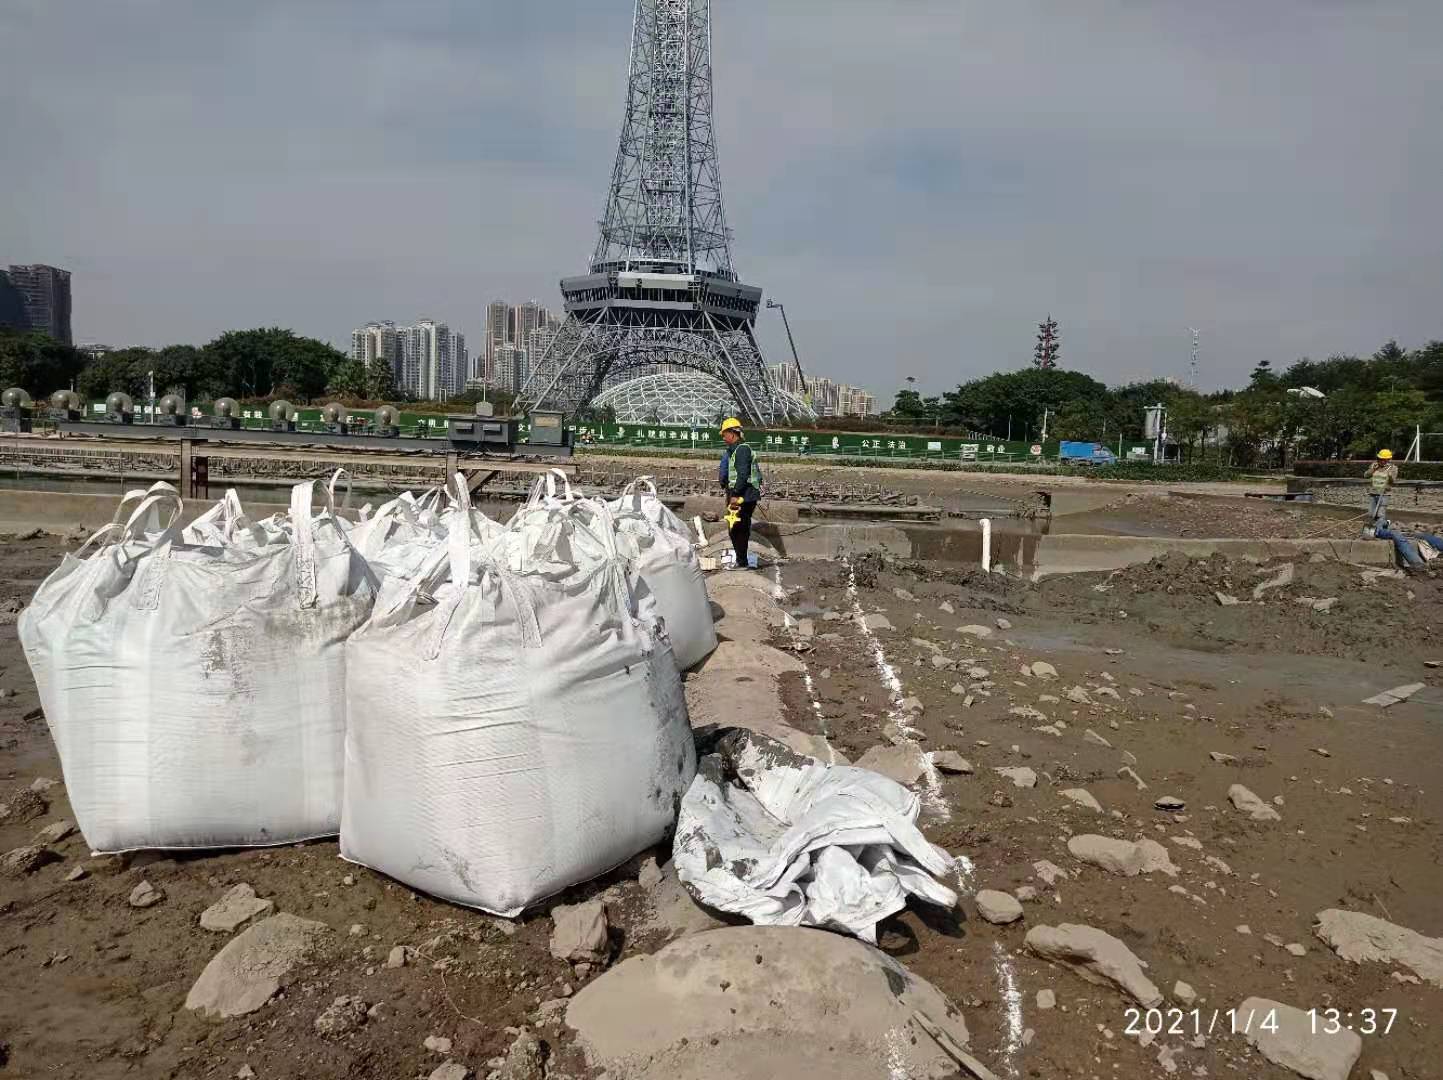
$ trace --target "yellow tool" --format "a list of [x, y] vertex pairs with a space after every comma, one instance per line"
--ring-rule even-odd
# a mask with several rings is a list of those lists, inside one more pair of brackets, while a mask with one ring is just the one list
[[728, 499], [727, 512], [723, 518], [729, 529], [740, 522], [739, 510], [743, 500], [737, 498]]

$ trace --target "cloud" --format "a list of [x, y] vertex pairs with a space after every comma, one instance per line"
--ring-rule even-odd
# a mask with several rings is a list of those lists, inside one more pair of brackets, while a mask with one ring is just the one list
[[[1064, 364], [1113, 382], [1186, 373], [1190, 325], [1202, 328], [1205, 383], [1237, 383], [1254, 364], [1442, 337], [1436, 309], [1443, 240], [1435, 178], [1443, 171], [1443, 84], [1435, 75], [1443, 6], [1278, 0], [1270, 4], [989, 4], [951, 0], [718, 0], [714, 6], [717, 131], [737, 269], [786, 303], [807, 368], [887, 394], [909, 373], [930, 390], [1029, 360], [1036, 323], [1049, 312], [1061, 322]], [[558, 303], [557, 280], [586, 267], [620, 128], [631, 6], [627, 1], [267, 0], [222, 5], [186, 0], [13, 0], [0, 11], [0, 118], [9, 164], [0, 257], [72, 268], [77, 338], [118, 343], [204, 340], [229, 327], [276, 323], [340, 343], [367, 318], [437, 316], [479, 340], [485, 303], [495, 296]], [[775, 313], [762, 313], [758, 334], [774, 360], [787, 354]]]

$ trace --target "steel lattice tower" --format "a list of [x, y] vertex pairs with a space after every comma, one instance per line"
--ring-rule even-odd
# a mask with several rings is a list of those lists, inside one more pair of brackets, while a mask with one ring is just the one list
[[763, 290], [742, 283], [733, 269], [713, 126], [710, 0], [636, 0], [625, 115], [599, 239], [587, 275], [561, 280], [567, 318], [545, 353], [535, 360], [517, 401], [517, 409], [550, 408], [573, 414], [586, 408], [602, 390], [673, 365], [703, 372], [722, 382], [751, 422], [770, 423], [783, 418], [788, 408], [772, 387], [753, 329]]

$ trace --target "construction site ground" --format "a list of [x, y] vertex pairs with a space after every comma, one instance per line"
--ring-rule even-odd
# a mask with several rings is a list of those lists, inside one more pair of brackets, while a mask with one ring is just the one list
[[[1443, 592], [1438, 581], [1319, 560], [1267, 565], [1177, 556], [1120, 571], [1024, 581], [963, 566], [861, 558], [792, 563], [710, 579], [725, 647], [686, 678], [693, 724], [733, 723], [799, 733], [853, 761], [875, 747], [958, 752], [969, 771], [924, 770], [908, 777], [923, 797], [922, 831], [959, 858], [957, 911], [915, 905], [881, 924], [879, 947], [948, 996], [966, 1018], [971, 1052], [999, 1078], [1225, 1076], [1279, 1080], [1298, 1074], [1259, 1055], [1225, 1014], [1252, 995], [1317, 1010], [1397, 1009], [1389, 1032], [1366, 1035], [1353, 1077], [1436, 1078], [1443, 1055], [1443, 989], [1398, 963], [1345, 961], [1314, 934], [1314, 915], [1327, 908], [1364, 912], [1438, 940], [1443, 934], [1443, 679]], [[49, 845], [53, 859], [32, 872], [0, 877], [0, 1077], [220, 1077], [297, 1078], [426, 1077], [448, 1060], [467, 1074], [529, 1080], [657, 1075], [593, 1058], [566, 1020], [568, 999], [604, 974], [553, 958], [552, 905], [602, 897], [611, 926], [610, 966], [733, 921], [698, 908], [675, 879], [665, 845], [510, 922], [438, 902], [340, 858], [334, 840], [266, 850], [91, 856], [77, 833]], [[44, 788], [38, 813], [0, 819], [0, 853], [30, 844], [38, 831], [71, 815], [57, 758], [16, 634], [15, 616], [72, 540], [42, 536], [0, 542], [0, 798], [13, 808], [34, 785]], [[326, 924], [332, 931], [268, 1005], [245, 1017], [213, 1021], [183, 1007], [188, 991], [226, 939], [196, 925], [201, 912], [242, 881], [282, 911]], [[1150, 526], [1154, 535], [1301, 536], [1357, 524], [1307, 507], [1079, 485], [1074, 506], [1050, 526], [1100, 532]], [[1173, 1007], [1179, 980], [1198, 996], [1180, 1031], [1142, 1037], [1134, 999], [1027, 951], [1029, 928], [1087, 924], [1122, 940]], [[799, 482], [885, 484], [907, 495], [965, 503], [967, 490], [1022, 501], [1033, 482], [832, 469]], [[1067, 841], [1082, 834], [1161, 841], [1176, 868], [1124, 876], [1075, 858]], [[999, 926], [980, 918], [972, 895], [984, 888], [1022, 895], [1023, 919]], [[321, 1033], [315, 1022], [339, 996], [363, 999], [368, 1019], [341, 1035]], [[501, 1063], [524, 1027], [541, 1039], [547, 1063], [530, 1074]], [[1279, 818], [1256, 822], [1228, 800], [1235, 783], [1252, 790]], [[1424, 687], [1386, 709], [1363, 699], [1414, 682]], [[165, 894], [154, 906], [135, 908], [128, 899], [143, 881]], [[732, 1076], [770, 1075], [754, 1063], [738, 1062]], [[767, 994], [762, 977], [731, 992]], [[387, 966], [396, 946], [407, 946], [405, 966]], [[451, 1040], [444, 1054], [425, 1045], [428, 1037]], [[1083, 788], [1100, 808], [1073, 801]]]

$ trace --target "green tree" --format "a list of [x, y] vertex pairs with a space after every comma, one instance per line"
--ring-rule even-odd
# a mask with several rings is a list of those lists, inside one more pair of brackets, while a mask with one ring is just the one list
[[1028, 437], [1041, 431], [1044, 410], [1058, 412], [1071, 403], [1096, 403], [1104, 405], [1110, 400], [1107, 388], [1095, 379], [1076, 371], [1031, 368], [1009, 373], [998, 373], [962, 385], [942, 397], [943, 416], [1000, 437], [1011, 427], [1014, 437]]
[[1256, 389], [1265, 390], [1274, 388], [1279, 385], [1279, 380], [1269, 360], [1265, 359], [1259, 362], [1252, 372], [1250, 378], [1250, 387]]
[[69, 389], [80, 373], [84, 358], [77, 350], [42, 333], [0, 330], [0, 390], [16, 387], [26, 390], [36, 402], [41, 401], [57, 390]]
[[920, 419], [926, 415], [926, 406], [919, 392], [911, 389], [898, 391], [890, 414], [896, 417], [915, 419]]
[[1207, 399], [1193, 390], [1175, 389], [1163, 399], [1167, 412], [1167, 425], [1169, 433], [1180, 446], [1187, 448], [1189, 459], [1205, 450], [1208, 433], [1216, 428], [1218, 422], [1217, 411]]
[[217, 371], [224, 372], [224, 382], [236, 396], [251, 398], [290, 394], [307, 401], [323, 395], [337, 369], [348, 363], [347, 357], [326, 343], [297, 335], [291, 330], [273, 327], [228, 332], [203, 347]]
[[143, 398], [148, 392], [147, 372], [152, 369], [156, 354], [152, 349], [141, 347], [131, 347], [110, 351], [92, 360], [81, 372], [77, 378], [76, 391], [83, 399], [101, 399], [113, 392], [123, 392], [137, 399]]
[[383, 358], [377, 358], [368, 365], [352, 358], [347, 358], [333, 370], [328, 387], [329, 395], [367, 400], [385, 400], [394, 395], [393, 377], [390, 363]]

